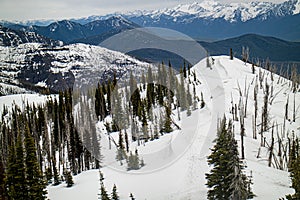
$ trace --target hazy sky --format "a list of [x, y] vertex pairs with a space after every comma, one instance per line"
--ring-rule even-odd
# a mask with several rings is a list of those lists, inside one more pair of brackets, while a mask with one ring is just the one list
[[[131, 11], [139, 9], [155, 9], [175, 6], [175, 5], [193, 2], [197, 1], [201, 3], [201, 0], [133, 0], [0, 0], [0, 20], [17, 20], [40, 19], [62, 19], [83, 17], [93, 15], [100, 15], [117, 12]], [[216, 0], [222, 2], [245, 2], [252, 1], [254, 0]], [[282, 2], [285, 0], [255, 0], [258, 1]]]

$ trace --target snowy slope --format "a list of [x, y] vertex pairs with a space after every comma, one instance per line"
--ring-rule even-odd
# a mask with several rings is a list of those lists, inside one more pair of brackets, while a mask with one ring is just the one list
[[[4, 107], [5, 107], [8, 112], [11, 112], [15, 105], [16, 105], [21, 109], [23, 110], [26, 106], [28, 102], [28, 105], [36, 104], [34, 105], [41, 104], [45, 103], [48, 98], [54, 98], [57, 96], [55, 95], [49, 95], [49, 96], [37, 94], [15, 94], [13, 95], [0, 96], [0, 115], [2, 115]], [[5, 119], [10, 120], [8, 115], [7, 114]], [[1, 118], [0, 121], [1, 123]]]
[[[108, 191], [111, 191], [113, 184], [117, 185], [121, 199], [128, 199], [129, 193], [133, 193], [136, 199], [160, 200], [167, 199], [206, 199], [207, 189], [205, 185], [205, 173], [209, 171], [206, 158], [209, 154], [216, 136], [217, 120], [225, 114], [228, 119], [232, 118], [231, 110], [231, 101], [238, 103], [245, 100], [244, 93], [244, 88], [250, 88], [247, 115], [245, 119], [245, 161], [247, 175], [253, 174], [253, 191], [256, 195], [255, 199], [278, 199], [294, 191], [290, 187], [290, 181], [288, 172], [272, 168], [267, 166], [267, 149], [262, 147], [259, 159], [257, 155], [260, 144], [259, 134], [257, 139], [252, 139], [252, 117], [254, 112], [253, 101], [253, 92], [255, 80], [261, 74], [265, 74], [266, 80], [269, 85], [273, 85], [273, 99], [269, 110], [271, 122], [284, 123], [284, 108], [288, 95], [290, 100], [289, 104], [293, 106], [291, 87], [291, 82], [274, 74], [272, 82], [270, 72], [256, 67], [255, 74], [252, 74], [251, 65], [236, 59], [230, 61], [228, 56], [213, 57], [212, 69], [207, 68], [205, 59], [200, 62], [191, 69], [195, 71], [202, 84], [196, 86], [197, 93], [203, 92], [206, 105], [204, 109], [193, 111], [191, 116], [187, 118], [186, 113], [182, 113], [181, 130], [162, 136], [159, 140], [155, 140], [138, 147], [140, 156], [144, 159], [146, 165], [138, 171], [128, 171], [120, 166], [114, 159], [116, 149], [108, 150], [108, 138], [98, 123], [98, 130], [101, 135], [102, 151], [105, 156], [102, 171], [105, 177], [105, 185]], [[94, 170], [76, 176], [74, 188], [66, 188], [65, 185], [48, 187], [48, 195], [50, 199], [92, 199], [96, 199], [99, 192], [98, 171]], [[299, 104], [300, 94], [299, 92], [295, 94], [296, 106], [296, 122], [286, 121], [286, 130], [292, 131], [299, 136], [300, 132]], [[263, 99], [263, 89], [258, 89], [258, 112], [260, 116]], [[239, 122], [234, 122], [236, 138], [240, 145]], [[270, 131], [264, 132], [268, 143], [270, 138]], [[290, 106], [288, 118], [292, 118], [292, 106]], [[240, 87], [243, 93], [241, 98], [238, 88]], [[171, 116], [176, 120], [175, 114]]]

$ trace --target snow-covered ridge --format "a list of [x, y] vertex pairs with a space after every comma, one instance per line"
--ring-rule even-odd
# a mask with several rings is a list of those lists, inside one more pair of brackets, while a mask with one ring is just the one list
[[106, 80], [115, 72], [120, 76], [126, 74], [131, 70], [138, 75], [148, 68], [149, 64], [144, 62], [139, 61], [129, 56], [119, 52], [109, 50], [101, 47], [82, 44], [76, 44], [59, 47], [45, 47], [44, 45], [37, 43], [28, 43], [24, 44], [21, 44], [16, 47], [0, 47], [0, 83], [7, 83], [16, 85], [20, 85], [20, 80], [24, 80], [36, 86], [46, 86], [55, 90], [61, 89], [62, 83], [66, 83], [68, 87], [73, 85], [73, 83], [86, 84], [91, 84], [102, 80]]
[[242, 2], [240, 3], [222, 3], [212, 0], [207, 0], [200, 2], [196, 2], [189, 4], [181, 4], [173, 8], [168, 8], [159, 10], [145, 11], [139, 11], [129, 12], [127, 15], [131, 17], [136, 16], [148, 16], [154, 19], [158, 19], [162, 15], [168, 16], [174, 18], [174, 21], [180, 18], [200, 18], [217, 19], [221, 18], [231, 22], [239, 21], [243, 21], [243, 22], [259, 17], [263, 20], [272, 15], [277, 17], [296, 14], [300, 13], [300, 4], [299, 0], [291, 0], [278, 4], [270, 2], [263, 2], [255, 1], [247, 3]]

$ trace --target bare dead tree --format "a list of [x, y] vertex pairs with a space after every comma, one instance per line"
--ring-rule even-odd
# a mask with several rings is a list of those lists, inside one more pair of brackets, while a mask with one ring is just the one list
[[295, 98], [296, 94], [294, 92], [294, 99], [293, 112], [293, 122], [295, 122], [296, 118], [296, 99], [295, 101], [296, 97]]
[[285, 107], [285, 119], [288, 120], [288, 105], [289, 101], [289, 97], [288, 95], [287, 101]]
[[248, 47], [244, 47], [243, 45], [242, 50], [242, 59], [245, 63], [245, 65], [248, 61], [249, 57], [249, 48]]
[[242, 115], [243, 110], [241, 110], [240, 120], [240, 124], [241, 134], [240, 133], [241, 137], [241, 159], [245, 159], [244, 144], [244, 137], [245, 133], [244, 122], [244, 118], [243, 113]]
[[254, 116], [252, 116], [252, 122], [253, 134], [253, 138], [256, 139], [257, 139], [256, 128], [256, 121]]
[[271, 134], [271, 144], [269, 148], [269, 155], [268, 162], [268, 166], [271, 167], [272, 161], [273, 152], [274, 146], [274, 125], [273, 123]]
[[264, 101], [264, 105], [262, 110], [262, 114], [263, 122], [262, 120], [263, 131], [266, 131], [268, 127], [269, 118], [268, 114], [269, 116], [268, 109], [268, 105], [269, 101], [268, 103], [269, 95], [269, 86], [266, 80], [265, 92]]
[[[245, 107], [244, 114], [245, 116], [244, 117], [248, 116], [247, 115], [247, 111], [248, 99], [249, 95], [250, 85], [249, 85], [246, 91], [245, 98]], [[246, 83], [245, 84], [246, 86]]]
[[206, 67], [212, 69], [211, 64], [209, 59], [210, 57], [208, 51], [206, 51]]

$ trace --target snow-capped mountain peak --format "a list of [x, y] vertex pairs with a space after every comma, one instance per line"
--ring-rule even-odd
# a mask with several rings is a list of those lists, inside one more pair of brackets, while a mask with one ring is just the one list
[[212, 0], [205, 0], [201, 2], [196, 2], [188, 4], [181, 4], [172, 8], [157, 10], [140, 12], [133, 12], [129, 14], [130, 16], [135, 15], [139, 16], [144, 15], [149, 16], [152, 18], [158, 18], [163, 15], [175, 18], [182, 17], [187, 18], [198, 18], [217, 19], [221, 18], [231, 22], [240, 21], [244, 22], [252, 19], [258, 17], [263, 20], [264, 20], [271, 16], [279, 17], [282, 16], [298, 14], [300, 11], [300, 5], [299, 0], [289, 0], [285, 2], [277, 4], [270, 2], [260, 2], [256, 1], [247, 3], [222, 3]]

